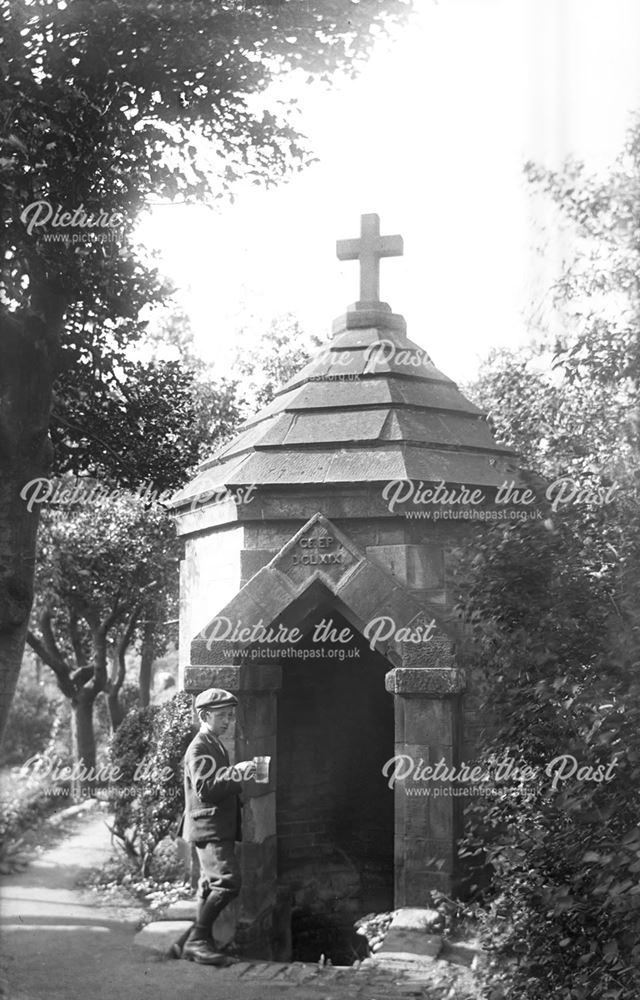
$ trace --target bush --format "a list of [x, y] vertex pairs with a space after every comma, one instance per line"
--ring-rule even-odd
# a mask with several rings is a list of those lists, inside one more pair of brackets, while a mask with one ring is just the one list
[[116, 787], [122, 794], [115, 799], [115, 815], [112, 831], [136, 868], [145, 876], [149, 874], [154, 851], [162, 840], [174, 833], [184, 807], [182, 760], [188, 745], [195, 733], [191, 695], [181, 692], [163, 704], [130, 711], [114, 735], [110, 747], [110, 763], [120, 771]]
[[[495, 797], [481, 795], [467, 814], [469, 830], [464, 849], [467, 856], [491, 867], [492, 887], [480, 895], [479, 919], [490, 960], [485, 984], [487, 997], [517, 1000], [592, 1000], [635, 1000], [640, 994], [640, 803], [630, 791], [640, 784], [640, 683], [638, 673], [640, 519], [631, 510], [625, 518], [626, 540], [616, 546], [616, 560], [607, 565], [598, 546], [601, 535], [575, 513], [549, 526], [523, 525], [487, 533], [468, 573], [464, 609], [474, 637], [474, 678], [486, 697], [485, 709], [496, 721], [494, 734], [479, 761], [489, 773], [493, 761], [509, 757], [538, 771], [528, 783], [507, 782]], [[554, 785], [550, 762], [564, 755], [586, 769]], [[636, 573], [619, 571], [624, 562]]]
[[45, 684], [38, 682], [32, 674], [23, 669], [20, 675], [8, 720], [0, 756], [0, 766], [20, 765], [29, 757], [46, 752], [51, 740], [65, 732], [69, 732], [70, 716], [68, 706], [62, 697], [49, 693]]
[[3, 874], [12, 869], [6, 862], [15, 851], [19, 850], [23, 832], [31, 828], [38, 826], [43, 819], [67, 803], [66, 796], [58, 797], [47, 794], [50, 787], [47, 780], [36, 775], [22, 775], [14, 769], [5, 768], [0, 773], [0, 862], [3, 866]]
[[[96, 699], [94, 706], [94, 729], [96, 744], [99, 749], [98, 754], [101, 755], [101, 748], [107, 746], [112, 734], [112, 724], [109, 712], [106, 693], [102, 691]], [[119, 693], [119, 702], [122, 708], [123, 716], [135, 709], [140, 707], [140, 699], [139, 686], [135, 681], [125, 681]]]

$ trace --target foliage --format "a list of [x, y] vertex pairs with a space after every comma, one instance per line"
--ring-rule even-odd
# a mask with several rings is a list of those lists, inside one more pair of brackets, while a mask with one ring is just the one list
[[[94, 704], [94, 725], [97, 751], [99, 759], [104, 758], [111, 735], [114, 730], [112, 707], [110, 707], [107, 692], [112, 691], [114, 686], [112, 681], [110, 680], [106, 691], [99, 694]], [[129, 711], [140, 707], [140, 690], [137, 678], [128, 680], [126, 676], [124, 682], [118, 690], [117, 695], [119, 710], [123, 719]]]
[[52, 416], [51, 435], [54, 448], [53, 472], [87, 475], [133, 489], [150, 482], [158, 492], [177, 488], [184, 480], [185, 472], [197, 461], [199, 444], [195, 373], [181, 362], [171, 361], [140, 362], [123, 357], [118, 360], [117, 373], [94, 370], [89, 376], [78, 355], [73, 364], [63, 367], [55, 387]]
[[175, 573], [177, 562], [177, 549], [172, 560], [173, 526], [165, 511], [157, 506], [149, 506], [133, 494], [119, 492], [107, 498], [97, 496], [90, 502], [53, 507], [48, 511], [39, 547], [39, 594], [44, 604], [50, 599], [58, 600], [87, 625], [91, 625], [98, 612], [116, 607], [121, 621], [135, 602], [143, 599], [147, 590], [157, 588], [167, 574]]
[[[484, 373], [476, 394], [490, 410], [500, 438], [519, 450], [536, 473], [552, 481], [563, 475], [586, 491], [571, 502], [546, 508], [547, 520], [491, 529], [478, 539], [472, 564], [460, 580], [461, 608], [470, 630], [470, 653], [477, 665], [473, 678], [494, 728], [481, 759], [489, 769], [507, 755], [537, 771], [528, 781], [498, 782], [494, 796], [480, 796], [470, 812], [466, 856], [492, 868], [492, 883], [477, 911], [492, 959], [485, 982], [487, 996], [531, 1000], [551, 996], [566, 1000], [587, 1000], [593, 996], [631, 1000], [640, 993], [640, 805], [631, 791], [640, 782], [640, 527], [638, 443], [638, 281], [627, 281], [631, 259], [638, 274], [637, 180], [640, 164], [637, 127], [630, 141], [632, 174], [621, 170], [607, 182], [585, 181], [582, 170], [571, 165], [563, 176], [529, 168], [589, 239], [604, 242], [599, 258], [580, 256], [558, 288], [563, 310], [574, 317], [555, 346], [554, 372], [544, 371], [537, 356], [496, 355]], [[550, 763], [565, 754], [566, 769], [588, 767], [553, 783], [559, 764]], [[605, 500], [592, 489], [614, 487]]]
[[[228, 194], [238, 177], [271, 184], [311, 158], [294, 124], [291, 106], [274, 99], [271, 111], [261, 97], [270, 84], [295, 69], [326, 79], [336, 71], [356, 72], [382, 29], [406, 16], [410, 5], [404, 0], [343, 5], [343, 0], [310, 0], [304, 3], [211, 3], [200, 0], [132, 1], [128, 0], [69, 0], [64, 4], [41, 0], [1, 0], [0, 13], [3, 21], [1, 115], [6, 128], [1, 150], [2, 222], [6, 252], [0, 277], [0, 299], [10, 311], [31, 308], [50, 293], [61, 298], [66, 314], [60, 359], [61, 389], [57, 412], [61, 424], [75, 411], [76, 418], [63, 433], [86, 437], [80, 417], [94, 391], [100, 402], [95, 428], [107, 422], [110, 409], [136, 411], [151, 372], [126, 362], [126, 346], [144, 335], [143, 306], [165, 299], [168, 289], [153, 266], [132, 243], [129, 229], [151, 197], [193, 201]], [[81, 207], [95, 222], [72, 230], [90, 238], [76, 241], [44, 240], [45, 227], [28, 228], [27, 206], [45, 200], [72, 213]], [[115, 225], [96, 221], [100, 215]]]
[[[121, 492], [109, 497], [97, 497], [90, 502], [48, 509], [40, 539], [35, 623], [27, 638], [31, 646], [55, 674], [60, 689], [75, 707], [84, 705], [86, 726], [91, 724], [93, 703], [100, 692], [108, 693], [114, 728], [120, 720], [113, 715], [126, 674], [126, 652], [145, 620], [154, 616], [158, 621], [156, 639], [167, 643], [174, 635], [163, 623], [174, 617], [177, 600], [177, 550], [173, 527], [163, 507], [146, 505], [142, 498]], [[95, 757], [94, 738], [85, 731], [82, 746], [78, 736], [77, 757], [91, 767]], [[115, 670], [109, 672], [109, 647], [111, 643], [115, 659]]]
[[154, 352], [151, 360], [123, 357], [118, 360], [117, 381], [108, 374], [94, 371], [91, 383], [87, 382], [86, 365], [71, 366], [61, 373], [55, 389], [51, 431], [54, 448], [54, 472], [88, 475], [134, 490], [148, 483], [158, 494], [178, 488], [201, 459], [204, 447], [223, 443], [239, 422], [241, 404], [237, 397], [237, 383], [231, 380], [215, 378], [195, 353], [188, 317], [170, 310], [145, 335], [141, 353]]
[[[92, 500], [84, 509], [78, 504], [52, 506], [47, 510], [41, 535], [36, 608], [37, 620], [27, 640], [44, 655], [67, 695], [74, 701], [80, 688], [107, 694], [112, 728], [116, 728], [126, 709], [118, 701], [125, 678], [125, 652], [138, 640], [144, 660], [163, 654], [174, 635], [166, 623], [177, 616], [177, 551], [171, 523], [159, 507], [145, 504], [146, 492], [151, 500], [175, 474], [164, 472], [159, 485], [155, 479], [143, 485], [141, 499], [114, 488], [115, 498]], [[243, 402], [237, 382], [211, 382], [205, 365], [192, 353], [191, 335], [186, 317], [170, 316], [165, 340], [158, 339], [157, 351], [172, 345], [182, 350], [193, 375], [190, 410], [193, 421], [189, 439], [203, 458], [239, 425]], [[248, 394], [267, 401], [282, 382], [307, 361], [307, 340], [294, 319], [288, 316], [286, 324], [274, 322], [262, 338], [261, 349], [239, 367], [251, 384]], [[96, 647], [96, 623], [111, 620], [106, 636], [117, 662], [110, 678], [100, 664], [105, 654]], [[107, 439], [107, 425], [112, 425], [113, 441], [126, 442], [128, 434], [118, 431], [118, 420], [125, 420], [126, 411], [117, 416], [110, 412], [100, 433]], [[76, 481], [68, 477], [60, 481], [72, 492], [78, 486], [85, 495], [90, 493], [95, 481], [85, 476]], [[93, 460], [94, 468], [100, 468], [99, 451], [88, 443], [86, 456], [77, 458], [82, 466]], [[163, 401], [160, 385], [153, 383], [150, 402], [156, 392], [159, 406]], [[150, 680], [150, 670], [141, 670], [140, 683]], [[95, 484], [102, 490], [108, 484], [104, 481]], [[146, 460], [151, 473], [153, 459]], [[71, 690], [70, 678], [77, 691]]]
[[[294, 123], [292, 108], [266, 89], [292, 70], [325, 79], [338, 70], [354, 73], [382, 31], [406, 16], [411, 0], [373, 0], [345, 5], [344, 0], [234, 3], [185, 0], [0, 0], [0, 120], [0, 223], [4, 247], [0, 267], [0, 665], [5, 696], [0, 701], [0, 735], [4, 728], [22, 657], [33, 596], [35, 549], [39, 510], [26, 510], [16, 500], [26, 481], [47, 475], [53, 454], [48, 435], [51, 422], [59, 451], [58, 470], [85, 470], [130, 484], [142, 474], [170, 486], [198, 452], [183, 430], [190, 425], [189, 374], [174, 364], [152, 366], [132, 361], [131, 347], [145, 336], [147, 306], [165, 302], [170, 291], [150, 258], [134, 243], [133, 226], [154, 199], [191, 202], [226, 196], [239, 176], [256, 183], [276, 181], [311, 158]], [[160, 395], [162, 421], [151, 416]]]
[[[489, 414], [493, 430], [498, 440], [515, 449], [521, 457], [521, 465], [532, 473], [534, 487], [543, 494], [548, 484], [563, 476], [572, 477], [584, 492], [580, 505], [586, 512], [588, 491], [606, 490], [625, 480], [637, 460], [639, 438], [636, 420], [638, 393], [633, 380], [616, 367], [609, 378], [593, 377], [591, 371], [583, 371], [577, 376], [572, 347], [555, 355], [553, 370], [548, 356], [546, 368], [535, 352], [525, 349], [517, 353], [502, 350], [494, 353], [484, 366], [471, 394]], [[600, 521], [592, 539], [597, 542], [602, 525]]]
[[[14, 870], [21, 870], [27, 865], [23, 855], [23, 835], [26, 831], [39, 826], [43, 819], [68, 802], [67, 794], [56, 796], [48, 794], [51, 785], [45, 777], [32, 773], [28, 775], [17, 774], [14, 768], [5, 768], [0, 773], [0, 873], [7, 874]], [[61, 784], [58, 789], [64, 793], [68, 793], [69, 787]]]
[[[241, 344], [231, 365], [233, 379], [219, 378], [196, 354], [188, 319], [182, 312], [167, 313], [152, 329], [150, 334], [157, 357], [176, 351], [194, 375], [192, 398], [194, 418], [191, 430], [192, 439], [199, 444], [199, 461], [208, 458], [236, 433], [243, 420], [268, 404], [279, 389], [308, 363], [313, 352], [323, 345], [318, 338], [305, 332], [296, 317], [290, 313], [273, 318], [265, 330], [262, 320], [254, 317], [241, 324], [238, 337]], [[259, 323], [260, 335], [255, 343], [255, 326]], [[253, 343], [248, 352], [246, 343]]]
[[[576, 516], [551, 531], [535, 525], [515, 526], [482, 543], [464, 609], [473, 623], [474, 649], [483, 677], [486, 702], [499, 725], [483, 756], [485, 765], [509, 757], [538, 771], [529, 783], [504, 781], [495, 798], [481, 798], [470, 814], [471, 830], [465, 847], [468, 854], [490, 864], [493, 871], [492, 894], [484, 916], [485, 942], [496, 958], [489, 985], [503, 984], [507, 997], [553, 997], [636, 996], [640, 982], [640, 911], [636, 892], [640, 858], [640, 809], [628, 792], [640, 778], [640, 712], [638, 708], [637, 616], [613, 610], [614, 574], [594, 575], [582, 549], [582, 526]], [[592, 769], [553, 784], [561, 759]]]
[[58, 697], [52, 697], [44, 685], [24, 669], [20, 676], [8, 721], [5, 738], [0, 759], [0, 766], [21, 764], [28, 758], [36, 754], [44, 753], [55, 735], [63, 719], [69, 724], [63, 700]]
[[280, 388], [309, 362], [312, 352], [322, 346], [322, 342], [314, 335], [306, 335], [294, 314], [290, 313], [272, 320], [267, 330], [263, 332], [256, 346], [248, 357], [244, 352], [239, 352], [236, 364], [237, 370], [244, 376], [247, 396], [251, 401], [251, 415], [259, 408], [267, 405]]
[[115, 787], [124, 793], [115, 799], [115, 814], [112, 832], [134, 864], [145, 878], [149, 873], [152, 857], [157, 846], [163, 839], [173, 833], [184, 807], [184, 797], [182, 785], [182, 759], [189, 743], [195, 733], [191, 696], [182, 691], [163, 704], [130, 712], [114, 736], [110, 748], [111, 763], [121, 771]]
[[242, 421], [243, 401], [239, 393], [238, 382], [224, 378], [214, 381], [204, 373], [195, 384], [194, 413], [194, 439], [199, 443], [198, 460], [202, 461], [224, 445], [233, 435]]

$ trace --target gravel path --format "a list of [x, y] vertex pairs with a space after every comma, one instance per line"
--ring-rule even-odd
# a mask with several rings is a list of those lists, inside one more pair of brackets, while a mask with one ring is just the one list
[[299, 975], [278, 976], [279, 983], [270, 982], [276, 969], [265, 964], [243, 964], [243, 968], [217, 969], [183, 961], [157, 959], [132, 943], [143, 913], [136, 901], [101, 902], [95, 892], [80, 886], [90, 870], [101, 865], [112, 850], [103, 812], [94, 808], [69, 817], [53, 828], [48, 824], [36, 832], [41, 844], [23, 872], [0, 877], [0, 963], [8, 983], [0, 992], [14, 1000], [203, 1000], [264, 1000], [286, 996], [294, 1000], [388, 1000], [401, 997], [438, 998], [449, 992], [385, 975], [358, 974], [349, 969], [346, 975], [312, 976], [313, 967], [302, 967]]

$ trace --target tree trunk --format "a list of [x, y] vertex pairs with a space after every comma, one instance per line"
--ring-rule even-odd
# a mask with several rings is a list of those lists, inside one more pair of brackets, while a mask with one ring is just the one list
[[141, 646], [141, 651], [139, 679], [140, 703], [141, 707], [148, 707], [150, 702], [150, 694], [152, 671], [154, 660], [154, 648], [155, 628], [153, 622], [146, 622], [144, 628]]
[[126, 652], [134, 633], [142, 604], [138, 603], [131, 612], [124, 630], [120, 636], [115, 651], [114, 670], [107, 686], [107, 702], [110, 719], [112, 735], [116, 730], [123, 720], [125, 714], [119, 698], [126, 675]]
[[[37, 469], [25, 456], [23, 466], [24, 472], [21, 476], [15, 467], [16, 463], [5, 462], [3, 449], [2, 404], [0, 399], [0, 737], [3, 733], [20, 671], [33, 596], [33, 584], [35, 565], [36, 537], [39, 512], [37, 507], [30, 513], [19, 492], [30, 479], [46, 476], [49, 461], [43, 455]], [[2, 359], [0, 350], [0, 367]]]
[[[79, 766], [83, 775], [96, 767], [96, 748], [93, 718], [93, 708], [95, 697], [92, 692], [81, 689], [72, 705], [72, 731], [74, 764]], [[96, 784], [94, 779], [81, 776], [78, 781], [73, 783], [73, 793], [76, 798], [83, 790]]]
[[119, 690], [115, 691], [111, 691], [107, 693], [107, 703], [112, 735], [116, 730], [121, 723], [124, 717], [124, 712], [119, 699]]
[[63, 309], [59, 296], [41, 295], [40, 307], [31, 315], [18, 319], [12, 315], [3, 315], [0, 333], [0, 740], [4, 732], [21, 665], [33, 595], [36, 541], [39, 508], [21, 497], [21, 492], [30, 481], [48, 476], [51, 458], [51, 447], [48, 435], [56, 354]]
[[[0, 623], [0, 734], [4, 734], [19, 675], [27, 629], [28, 612], [26, 612], [24, 621], [13, 625]], [[0, 605], [4, 599], [4, 595], [0, 592]]]

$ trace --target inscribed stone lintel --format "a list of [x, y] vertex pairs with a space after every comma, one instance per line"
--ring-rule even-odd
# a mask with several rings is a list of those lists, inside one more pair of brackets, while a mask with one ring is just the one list
[[464, 670], [457, 668], [437, 667], [439, 668], [419, 667], [410, 668], [400, 667], [392, 670], [386, 674], [385, 681], [386, 690], [394, 694], [403, 696], [440, 697], [454, 696], [464, 691], [466, 687], [466, 678]]
[[263, 664], [253, 663], [249, 665], [190, 665], [185, 668], [184, 689], [190, 693], [195, 693], [205, 690], [210, 687], [220, 687], [233, 692], [242, 691], [274, 691], [280, 689], [282, 682], [282, 667], [271, 664]]

